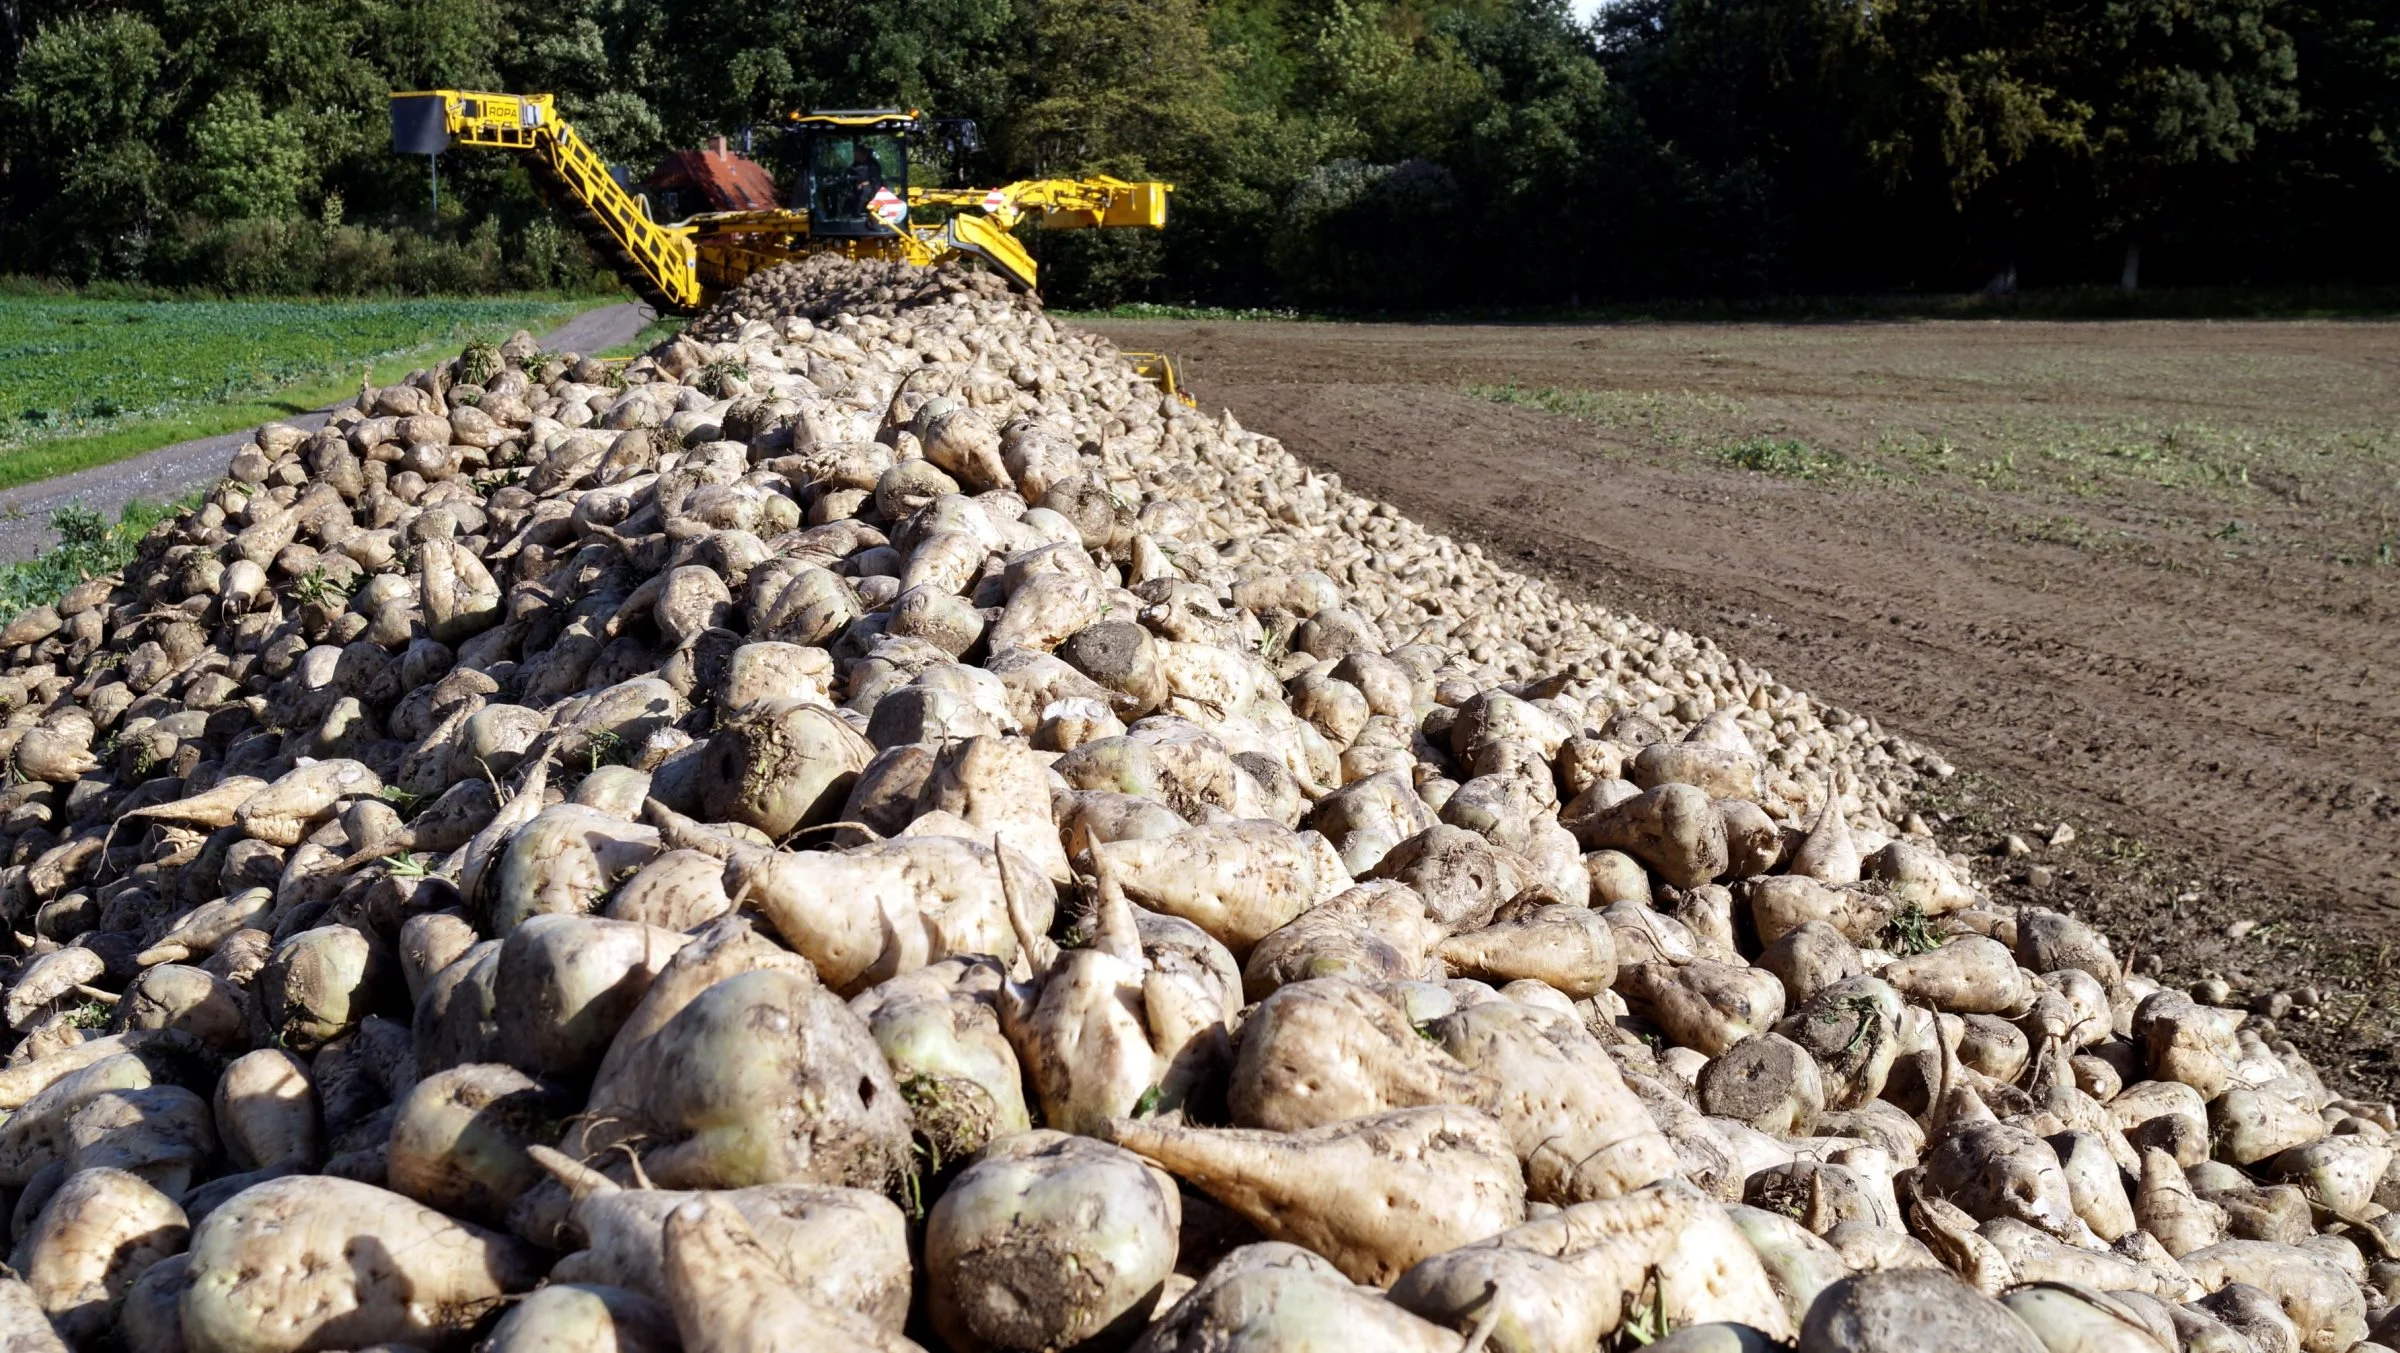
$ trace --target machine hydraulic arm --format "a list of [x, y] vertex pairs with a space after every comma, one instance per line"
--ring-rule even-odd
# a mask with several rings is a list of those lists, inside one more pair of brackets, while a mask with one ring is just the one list
[[557, 114], [552, 95], [520, 95], [442, 90], [392, 95], [393, 149], [404, 152], [434, 154], [452, 144], [527, 151], [539, 174], [575, 208], [588, 240], [612, 261], [619, 276], [662, 312], [693, 313], [706, 303], [692, 229], [652, 221], [642, 200], [615, 181], [601, 157]]

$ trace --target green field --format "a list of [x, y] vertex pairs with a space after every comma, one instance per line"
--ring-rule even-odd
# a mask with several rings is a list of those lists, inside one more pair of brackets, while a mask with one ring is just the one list
[[24, 483], [121, 458], [189, 437], [210, 435], [321, 406], [356, 390], [366, 367], [385, 381], [473, 338], [500, 338], [522, 327], [540, 333], [589, 304], [555, 299], [441, 299], [362, 301], [127, 301], [44, 295], [0, 295], [0, 488]]

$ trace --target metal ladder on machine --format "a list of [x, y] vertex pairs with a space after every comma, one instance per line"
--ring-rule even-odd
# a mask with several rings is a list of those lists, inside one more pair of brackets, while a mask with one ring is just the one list
[[528, 151], [546, 187], [576, 204], [575, 221], [596, 252], [613, 263], [616, 274], [661, 313], [692, 313], [704, 300], [692, 229], [652, 222], [641, 201], [612, 178], [604, 161], [556, 111], [551, 95], [524, 96], [444, 90], [393, 94], [391, 101], [392, 140], [395, 151], [432, 155], [453, 144]]

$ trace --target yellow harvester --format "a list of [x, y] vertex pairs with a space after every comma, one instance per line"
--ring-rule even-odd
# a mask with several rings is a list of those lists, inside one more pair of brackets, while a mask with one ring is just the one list
[[920, 187], [909, 182], [911, 148], [935, 138], [972, 148], [973, 123], [930, 119], [913, 110], [830, 111], [791, 116], [786, 123], [799, 166], [780, 207], [696, 213], [672, 222], [653, 221], [649, 198], [620, 180], [556, 110], [552, 96], [439, 90], [391, 95], [393, 149], [404, 153], [435, 154], [454, 145], [524, 150], [554, 195], [573, 205], [579, 227], [628, 285], [662, 313], [693, 314], [746, 276], [778, 263], [820, 252], [930, 264], [952, 254], [973, 254], [1027, 290], [1035, 287], [1037, 266], [1011, 230], [1029, 216], [1046, 229], [1163, 227], [1170, 184], [1103, 177], [1028, 180], [990, 189]]

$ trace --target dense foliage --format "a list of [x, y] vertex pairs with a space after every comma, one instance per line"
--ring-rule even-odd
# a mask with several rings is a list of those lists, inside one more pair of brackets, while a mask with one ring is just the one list
[[1580, 26], [1561, 0], [546, 0], [0, 0], [8, 31], [0, 53], [0, 254], [17, 267], [253, 291], [455, 290], [574, 283], [590, 263], [505, 155], [445, 155], [439, 219], [426, 210], [426, 166], [387, 152], [384, 92], [439, 84], [554, 91], [596, 144], [638, 170], [667, 150], [806, 106], [905, 102], [983, 120], [986, 147], [957, 171], [977, 179], [1090, 168], [1176, 181], [1174, 225], [1161, 237], [1118, 232], [1041, 240], [1052, 296], [1087, 303], [1139, 298], [1376, 307], [1562, 303], [1624, 296], [2132, 281], [2186, 283], [2385, 282], [2399, 270], [2379, 243], [2400, 200], [2400, 0], [1619, 0]]

